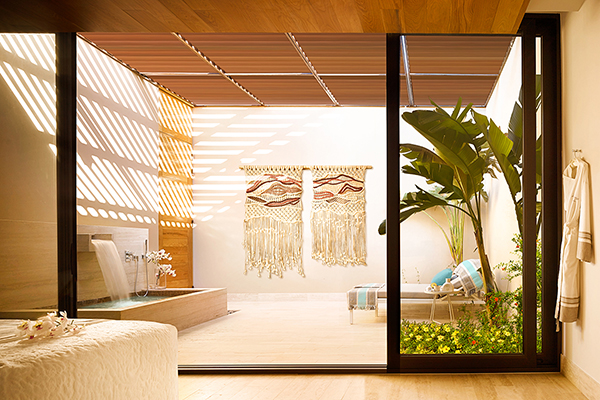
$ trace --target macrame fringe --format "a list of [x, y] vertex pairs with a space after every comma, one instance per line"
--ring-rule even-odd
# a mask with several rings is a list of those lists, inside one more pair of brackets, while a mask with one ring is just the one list
[[301, 276], [305, 276], [302, 264], [302, 221], [288, 222], [280, 221], [269, 216], [248, 218], [244, 223], [245, 274], [250, 270], [257, 269], [259, 278], [265, 269], [270, 279], [274, 275], [283, 278], [283, 271], [296, 269]]
[[340, 214], [332, 212], [328, 210], [321, 210], [317, 211], [313, 211], [311, 217], [311, 229], [313, 241], [312, 246], [312, 259], [321, 260], [326, 266], [339, 265], [366, 265], [366, 232], [365, 227], [366, 213], [344, 214]]

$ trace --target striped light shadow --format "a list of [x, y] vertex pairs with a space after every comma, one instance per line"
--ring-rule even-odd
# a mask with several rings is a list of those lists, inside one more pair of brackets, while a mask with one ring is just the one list
[[128, 168], [129, 177], [131, 181], [135, 181], [139, 182], [139, 186], [140, 192], [144, 195], [144, 199], [149, 209], [154, 212], [158, 212], [158, 187], [157, 182], [153, 181], [151, 175], [143, 172], [139, 170], [135, 170], [132, 168]]
[[261, 141], [199, 141], [194, 144], [194, 147], [237, 147], [254, 146], [258, 145]]
[[128, 207], [127, 203], [122, 197], [120, 193], [114, 189], [117, 186], [110, 174], [102, 163], [98, 157], [93, 156], [94, 163], [90, 167], [98, 181], [101, 183], [105, 191], [107, 191], [114, 200], [119, 207]]
[[13, 53], [22, 59], [30, 62], [34, 65], [39, 66], [49, 72], [55, 73], [55, 52], [54, 35], [50, 34], [0, 34], [0, 44], [6, 52]]
[[103, 183], [96, 175], [96, 173], [87, 165], [86, 165], [78, 154], [77, 161], [78, 170], [77, 168], [78, 187], [81, 184], [90, 190], [95, 198], [95, 200], [101, 203], [107, 203], [111, 205], [115, 205], [117, 204], [110, 194], [109, 190], [106, 189]]
[[234, 176], [226, 176], [212, 175], [205, 178], [204, 177], [204, 181], [221, 182], [245, 182], [246, 180], [245, 176], [244, 175]]
[[277, 134], [277, 132], [233, 132], [227, 131], [229, 132], [217, 132], [211, 135], [212, 137], [227, 138], [262, 138], [271, 137]]
[[23, 109], [38, 131], [47, 133], [54, 136], [56, 133], [56, 99], [52, 89], [53, 83], [46, 85], [39, 81], [39, 77], [33, 78], [34, 75], [26, 72], [22, 69], [15, 67], [5, 61], [0, 64], [0, 74]]
[[225, 201], [223, 200], [193, 200], [193, 204], [196, 205], [206, 205], [210, 204], [215, 205], [221, 204]]
[[207, 212], [214, 208], [212, 207], [214, 206], [193, 206], [193, 211], [198, 214]]
[[160, 134], [160, 157], [159, 170], [174, 175], [186, 178], [192, 178], [192, 145], [182, 141], [174, 139], [164, 134]]
[[195, 159], [191, 162], [196, 165], [217, 165], [225, 163], [229, 159], [224, 159], [218, 158], [220, 159]]
[[129, 181], [128, 183], [125, 178], [118, 169], [117, 165], [107, 160], [103, 160], [107, 170], [110, 172], [115, 182], [117, 182], [118, 188], [125, 198], [128, 203], [128, 207], [134, 209], [142, 211], [148, 209], [142, 205], [138, 197], [132, 190], [132, 185]]
[[237, 155], [241, 154], [244, 150], [193, 150], [192, 153], [193, 155], [202, 156], [226, 156]]
[[235, 194], [240, 191], [245, 191], [247, 185], [243, 184], [192, 184], [192, 189], [195, 193], [195, 191], [235, 191]]
[[288, 120], [303, 119], [307, 118], [310, 114], [251, 114], [244, 117], [244, 119], [263, 120]]
[[236, 116], [236, 114], [194, 114], [193, 116], [193, 120], [217, 120], [230, 119]]
[[108, 151], [120, 157], [151, 167], [156, 164], [156, 150], [152, 150], [156, 145], [156, 131], [150, 129], [131, 120], [125, 116], [110, 110], [96, 102], [81, 94], [78, 99], [78, 120], [80, 128], [78, 132], [80, 138], [89, 143], [93, 147]]
[[161, 104], [159, 116], [159, 119], [161, 126], [172, 132], [176, 132], [190, 138], [192, 137], [192, 111], [191, 107], [176, 99], [171, 95], [161, 91], [160, 104]]
[[275, 124], [277, 123], [270, 124], [266, 123], [267, 124], [239, 124], [235, 123], [237, 124], [231, 124], [227, 127], [230, 128], [234, 128], [249, 129], [247, 128], [256, 129], [279, 129], [288, 128], [292, 126], [292, 124], [290, 123]]
[[220, 123], [192, 123], [192, 127], [195, 128], [212, 128], [216, 127], [220, 125]]

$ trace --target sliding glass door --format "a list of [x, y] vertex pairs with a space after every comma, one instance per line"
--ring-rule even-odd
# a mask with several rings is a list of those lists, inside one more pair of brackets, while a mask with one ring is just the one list
[[[550, 115], [558, 116], [556, 19], [526, 19], [517, 37], [429, 37], [388, 35], [388, 287], [388, 370], [395, 371], [493, 371], [556, 369], [558, 364], [552, 313], [558, 260], [560, 214], [559, 155], [559, 124], [550, 120]], [[467, 72], [452, 90], [444, 90], [444, 79], [454, 75], [452, 68], [461, 63], [468, 64]], [[488, 98], [482, 100], [469, 90], [475, 80], [481, 85], [488, 78], [493, 88]], [[437, 75], [429, 74], [419, 61], [425, 55], [436, 62], [447, 70]], [[508, 51], [500, 70], [488, 70], [495, 52], [500, 52]], [[394, 96], [392, 90], [402, 85], [407, 93]], [[401, 80], [390, 79], [392, 73]], [[484, 71], [476, 71], [478, 64]]]

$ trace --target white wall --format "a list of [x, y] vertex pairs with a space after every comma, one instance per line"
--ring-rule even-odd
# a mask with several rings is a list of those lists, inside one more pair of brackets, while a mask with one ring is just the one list
[[[195, 221], [197, 225], [194, 231], [194, 283], [196, 287], [227, 287], [230, 293], [298, 292], [343, 292], [359, 282], [385, 282], [386, 238], [377, 234], [377, 227], [386, 215], [386, 170], [385, 108], [318, 108], [314, 107], [282, 108], [207, 108], [194, 109], [194, 126], [195, 175], [194, 184]], [[343, 267], [339, 266], [327, 267], [311, 258], [310, 210], [312, 195], [310, 171], [305, 171], [303, 177], [304, 186], [303, 203], [304, 238], [303, 259], [306, 277], [302, 278], [295, 271], [287, 271], [282, 279], [256, 276], [256, 270], [244, 275], [243, 225], [244, 207], [244, 174], [237, 167], [244, 163], [261, 165], [373, 165], [366, 175], [367, 219], [367, 266]], [[407, 282], [429, 282], [435, 273], [447, 266], [451, 260], [444, 238], [438, 227], [425, 214], [408, 219], [402, 226], [402, 266]], [[420, 139], [414, 130], [403, 123], [401, 140], [415, 142]], [[468, 225], [466, 229], [465, 253], [466, 257], [475, 247]], [[402, 191], [412, 190], [414, 180], [408, 178], [402, 180]], [[445, 218], [442, 212], [434, 210], [432, 214], [444, 225]]]
[[[595, 194], [600, 185], [600, 139], [597, 121], [598, 109], [598, 98], [600, 91], [600, 74], [597, 69], [600, 64], [600, 0], [587, 0], [578, 12], [569, 13], [562, 16], [563, 86], [563, 166], [571, 159], [571, 148], [583, 149], [583, 156], [590, 164], [592, 203], [592, 226], [593, 244], [596, 254], [600, 248], [600, 228], [595, 218], [600, 209], [600, 196]], [[576, 323], [565, 324], [563, 328], [564, 341], [563, 352], [567, 358], [600, 383], [600, 345], [597, 338], [600, 327], [600, 316], [596, 308], [600, 301], [600, 292], [598, 288], [600, 281], [600, 270], [594, 257], [591, 263], [582, 263], [580, 268], [581, 276], [581, 296], [580, 318]]]
[[[492, 268], [503, 262], [506, 262], [517, 257], [512, 253], [515, 249], [515, 245], [511, 240], [519, 231], [514, 208], [509, 189], [503, 177], [500, 172], [497, 179], [487, 179], [489, 198], [486, 209], [484, 230], [486, 247]], [[484, 113], [498, 125], [502, 132], [508, 132], [509, 123], [515, 102], [518, 98], [521, 87], [521, 38], [516, 38]], [[499, 270], [494, 270], [500, 290], [510, 289], [508, 283], [505, 278], [506, 274]], [[510, 286], [514, 288], [520, 282], [513, 281]]]
[[153, 250], [158, 248], [158, 173], [159, 89], [78, 38], [78, 99], [77, 103], [78, 131], [78, 182], [77, 187], [78, 225], [86, 225], [143, 228], [149, 230], [149, 247]]

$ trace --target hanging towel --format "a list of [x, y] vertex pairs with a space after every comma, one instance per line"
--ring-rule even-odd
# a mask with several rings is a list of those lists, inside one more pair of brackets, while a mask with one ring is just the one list
[[557, 301], [555, 313], [555, 317], [561, 322], [575, 322], [578, 318], [580, 297], [579, 278], [579, 261], [590, 262], [592, 255], [591, 221], [590, 221], [589, 164], [580, 158], [575, 158], [563, 172], [564, 213], [564, 223], [562, 241]]

